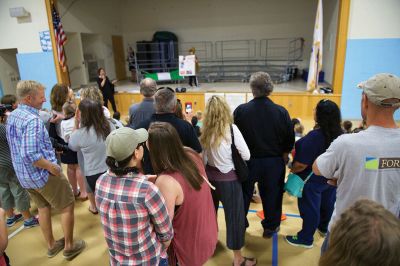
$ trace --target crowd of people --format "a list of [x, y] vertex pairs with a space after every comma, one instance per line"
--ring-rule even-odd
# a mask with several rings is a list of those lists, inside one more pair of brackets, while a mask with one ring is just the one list
[[[400, 149], [400, 131], [394, 119], [394, 113], [400, 106], [400, 78], [390, 74], [378, 74], [358, 86], [362, 89], [361, 111], [364, 123], [362, 131], [356, 134], [350, 134], [352, 125], [343, 124], [346, 130], [342, 129], [340, 109], [334, 102], [324, 99], [317, 103], [314, 114], [315, 127], [304, 136], [304, 128], [299, 119], [291, 119], [287, 110], [273, 102], [269, 96], [273, 91], [273, 82], [266, 72], [253, 73], [249, 83], [254, 99], [231, 110], [223, 97], [213, 95], [207, 102], [204, 114], [188, 115], [180, 108], [175, 91], [168, 87], [157, 88], [155, 80], [147, 78], [139, 82], [143, 101], [130, 107], [127, 127], [122, 124], [111, 94], [112, 83], [101, 69], [97, 87], [84, 88], [78, 105], [71, 90], [65, 85], [55, 84], [50, 93], [51, 112], [42, 111], [42, 105], [46, 100], [44, 86], [34, 81], [19, 81], [15, 96], [4, 96], [2, 102], [13, 107], [2, 116], [0, 127], [0, 265], [7, 265], [8, 258], [4, 251], [7, 245], [7, 228], [23, 218], [25, 227], [40, 226], [47, 245], [47, 257], [54, 257], [62, 250], [65, 260], [71, 260], [85, 250], [86, 241], [74, 238], [74, 200], [89, 200], [89, 215], [99, 215], [108, 247], [111, 265], [203, 265], [214, 255], [218, 239], [217, 213], [221, 202], [225, 213], [226, 245], [233, 252], [233, 265], [249, 266], [257, 264], [257, 259], [243, 254], [250, 202], [257, 182], [265, 217], [261, 222], [264, 238], [270, 238], [280, 230], [286, 170], [291, 156], [290, 172], [300, 177], [304, 184], [298, 207], [303, 223], [297, 234], [284, 236], [287, 244], [312, 249], [316, 230], [325, 238], [319, 265], [399, 265], [400, 261], [397, 252], [400, 248]], [[64, 238], [56, 240], [53, 235], [51, 207], [60, 210]], [[243, 178], [233, 157], [234, 148], [245, 163], [249, 174]], [[39, 220], [30, 213], [30, 199], [38, 206]], [[114, 112], [113, 117], [105, 105], [110, 99]], [[67, 164], [67, 177], [62, 173], [61, 163]], [[15, 214], [15, 207], [22, 214]]]

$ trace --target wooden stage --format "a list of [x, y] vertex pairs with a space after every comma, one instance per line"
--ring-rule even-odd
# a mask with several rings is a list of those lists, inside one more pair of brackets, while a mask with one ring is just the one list
[[[204, 83], [198, 88], [191, 88], [186, 84], [159, 84], [159, 87], [164, 86], [168, 86], [174, 89], [177, 87], [185, 87], [188, 91], [184, 93], [177, 93], [177, 98], [181, 100], [182, 104], [191, 103], [194, 111], [204, 111], [207, 99], [212, 95], [220, 95], [225, 97], [232, 110], [239, 104], [246, 102], [252, 99], [251, 92], [248, 83], [243, 83], [221, 82], [219, 83]], [[335, 102], [340, 106], [341, 94], [312, 94], [305, 91], [306, 83], [300, 79], [295, 81], [284, 83], [274, 85], [274, 90], [270, 97], [274, 102], [285, 107], [289, 112], [291, 117], [298, 117], [304, 119], [313, 119], [313, 110], [318, 102], [322, 99], [329, 99]], [[139, 92], [139, 85], [127, 81], [117, 82], [115, 98], [117, 107], [122, 116], [127, 116], [129, 108], [132, 104], [140, 102], [142, 98]]]

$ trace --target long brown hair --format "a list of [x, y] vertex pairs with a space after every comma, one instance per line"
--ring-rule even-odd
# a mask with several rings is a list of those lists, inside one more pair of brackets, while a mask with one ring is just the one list
[[67, 102], [69, 94], [69, 91], [68, 86], [67, 86], [63, 84], [55, 84], [51, 90], [50, 99], [51, 106], [53, 110], [58, 112], [62, 112], [62, 108], [65, 102]]
[[175, 128], [168, 123], [162, 122], [156, 122], [151, 124], [149, 131], [149, 137], [148, 141], [152, 166], [156, 174], [159, 174], [163, 172], [181, 172], [183, 176], [193, 189], [199, 191], [204, 180], [200, 174], [198, 168], [188, 152], [186, 152]]
[[81, 127], [85, 127], [87, 132], [92, 126], [95, 131], [98, 138], [105, 140], [111, 131], [110, 125], [104, 114], [101, 104], [95, 101], [86, 98], [81, 101], [78, 107], [81, 113]]
[[387, 210], [381, 205], [370, 200], [363, 199], [358, 201], [341, 215], [340, 219], [335, 223], [330, 234], [329, 241], [329, 248], [322, 256], [319, 262], [319, 266], [339, 266], [356, 265], [371, 266], [380, 265], [395, 266], [399, 265], [400, 235], [400, 220]]

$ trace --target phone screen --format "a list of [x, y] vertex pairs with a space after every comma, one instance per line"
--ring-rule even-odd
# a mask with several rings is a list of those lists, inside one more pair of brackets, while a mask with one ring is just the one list
[[185, 109], [186, 113], [191, 113], [192, 111], [192, 105], [190, 104], [185, 104], [186, 106], [185, 108], [186, 110]]

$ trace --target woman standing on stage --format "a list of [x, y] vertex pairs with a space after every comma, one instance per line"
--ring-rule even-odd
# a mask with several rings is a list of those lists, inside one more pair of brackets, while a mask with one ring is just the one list
[[110, 101], [114, 112], [117, 112], [114, 96], [115, 91], [114, 86], [114, 84], [118, 81], [116, 80], [110, 81], [106, 74], [105, 70], [103, 68], [99, 68], [98, 71], [98, 76], [97, 81], [99, 88], [101, 91], [103, 95], [104, 102], [104, 106], [107, 107], [108, 105], [108, 101]]

